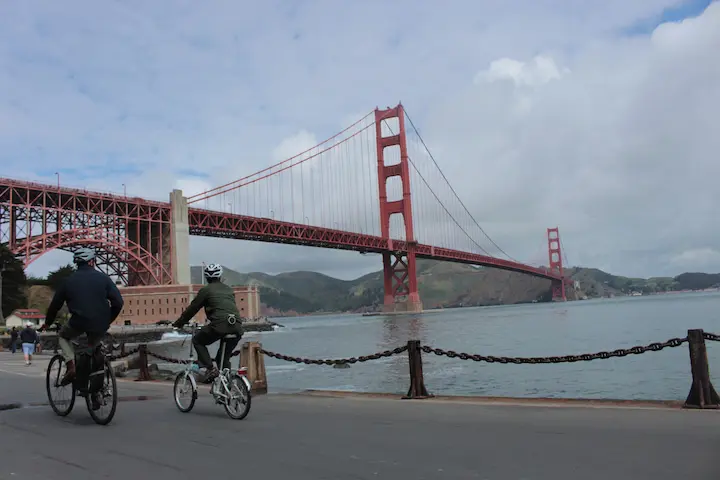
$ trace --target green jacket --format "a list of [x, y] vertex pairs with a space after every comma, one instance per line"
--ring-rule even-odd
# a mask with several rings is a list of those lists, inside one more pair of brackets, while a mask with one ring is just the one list
[[[235, 302], [235, 297], [233, 288], [219, 281], [208, 284], [201, 289], [173, 326], [181, 327], [186, 324], [204, 307], [207, 319], [215, 330], [222, 334], [242, 333], [241, 324], [241, 318]], [[228, 321], [233, 315], [237, 322], [232, 324]]]

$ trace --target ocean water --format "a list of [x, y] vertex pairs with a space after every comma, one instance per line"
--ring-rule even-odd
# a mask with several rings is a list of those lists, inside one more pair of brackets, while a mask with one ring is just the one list
[[[370, 354], [403, 345], [409, 340], [420, 340], [422, 344], [461, 352], [500, 356], [549, 356], [586, 353], [630, 347], [685, 336], [688, 329], [701, 328], [709, 332], [720, 333], [720, 293], [712, 292], [592, 300], [559, 304], [541, 304], [453, 309], [417, 315], [364, 317], [359, 315], [320, 316], [275, 319], [285, 327], [273, 332], [245, 334], [244, 340], [260, 341], [265, 349], [293, 356], [309, 358], [343, 358]], [[479, 395], [536, 397], [646, 399], [685, 399], [691, 383], [688, 348], [683, 346], [619, 358], [564, 364], [517, 365], [479, 363], [423, 354], [424, 383], [430, 392], [439, 395]], [[340, 368], [290, 363], [266, 357], [269, 392], [290, 392], [308, 389], [328, 389], [370, 392], [406, 393], [409, 383], [407, 354]], [[162, 343], [150, 348], [175, 358], [188, 358], [189, 341], [182, 345], [175, 341]], [[720, 364], [720, 342], [707, 342], [711, 377], [718, 378]]]

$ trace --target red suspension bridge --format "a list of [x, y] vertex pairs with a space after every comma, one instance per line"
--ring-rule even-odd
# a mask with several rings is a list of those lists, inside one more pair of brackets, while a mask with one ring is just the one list
[[417, 311], [423, 309], [417, 285], [416, 258], [424, 258], [478, 265], [518, 272], [551, 280], [554, 300], [564, 300], [567, 280], [563, 276], [562, 254], [558, 228], [547, 229], [549, 265], [541, 268], [515, 261], [490, 238], [457, 195], [433, 157], [402, 105], [384, 110], [375, 110], [338, 134], [301, 153], [250, 175], [185, 199], [180, 191], [172, 192], [169, 203], [9, 179], [0, 179], [0, 240], [24, 261], [26, 267], [45, 253], [57, 248], [71, 251], [81, 245], [96, 244], [101, 268], [127, 285], [189, 283], [188, 235], [229, 238], [301, 245], [381, 254], [383, 258], [385, 311]]

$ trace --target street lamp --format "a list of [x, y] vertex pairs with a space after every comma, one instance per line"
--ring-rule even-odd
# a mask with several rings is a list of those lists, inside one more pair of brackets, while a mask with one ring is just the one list
[[127, 198], [126, 184], [123, 183], [122, 185], [125, 198], [126, 196]]
[[57, 172], [55, 172], [55, 174], [57, 177], [57, 187], [59, 190], [60, 186], [60, 174]]

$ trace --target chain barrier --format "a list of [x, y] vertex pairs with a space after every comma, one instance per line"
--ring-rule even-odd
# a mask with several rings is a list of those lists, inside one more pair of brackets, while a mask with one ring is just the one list
[[[465, 353], [422, 345], [421, 350], [426, 353], [479, 362], [507, 364], [543, 364], [572, 363], [580, 361], [588, 361], [641, 354], [651, 351], [659, 351], [665, 348], [672, 348], [680, 346], [688, 341], [687, 337], [670, 339], [664, 342], [655, 342], [647, 345], [586, 354], [540, 357], [499, 357]], [[394, 349], [363, 356], [337, 359], [312, 359], [290, 356], [263, 349], [259, 350], [264, 355], [285, 361], [310, 365], [339, 365], [360, 363], [401, 354], [408, 350], [408, 346], [402, 346]], [[175, 364], [187, 364], [192, 360], [182, 360], [169, 357], [147, 350], [147, 354], [162, 361]], [[110, 356], [113, 361], [128, 357], [139, 352], [137, 347], [124, 353]], [[704, 339], [712, 341], [720, 341], [720, 335], [712, 333], [704, 332]], [[240, 356], [240, 349], [231, 353], [230, 357]]]
[[137, 347], [123, 353], [122, 353], [115, 355], [109, 355], [108, 358], [112, 361], [113, 361], [125, 358], [135, 354], [139, 352], [139, 347], [138, 349]]
[[538, 357], [505, 357], [487, 356], [464, 353], [460, 353], [450, 350], [445, 350], [428, 346], [421, 346], [421, 350], [426, 353], [433, 353], [439, 356], [446, 356], [450, 358], [459, 358], [463, 360], [472, 360], [478, 362], [509, 364], [544, 364], [571, 363], [581, 361], [589, 361], [614, 357], [624, 357], [630, 354], [641, 354], [650, 351], [659, 351], [667, 347], [677, 347], [688, 341], [687, 337], [682, 338], [674, 338], [670, 339], [665, 342], [656, 342], [643, 346], [637, 346], [625, 349], [619, 349], [609, 352], [605, 351], [588, 354], [584, 354], [560, 356]]
[[705, 340], [716, 341], [720, 341], [720, 335], [714, 333], [704, 332], [703, 335]]
[[259, 349], [262, 354], [281, 360], [298, 363], [317, 365], [335, 365], [352, 364], [369, 361], [400, 354], [407, 351], [408, 347], [407, 345], [393, 349], [376, 353], [371, 355], [337, 359], [311, 359], [288, 356], [263, 349]]
[[155, 353], [149, 350], [147, 350], [147, 354], [153, 357], [166, 362], [176, 364], [187, 364], [195, 361], [188, 360], [184, 360], [176, 359]]

